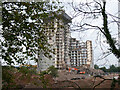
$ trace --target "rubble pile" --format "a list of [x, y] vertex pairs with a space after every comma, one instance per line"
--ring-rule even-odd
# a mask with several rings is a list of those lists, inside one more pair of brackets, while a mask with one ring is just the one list
[[85, 71], [86, 74], [89, 74], [93, 76], [96, 75], [104, 75], [105, 73], [105, 72], [99, 69], [95, 69], [89, 68], [82, 66], [78, 68], [80, 71]]
[[86, 74], [89, 74], [93, 76], [96, 75], [104, 75], [105, 73], [105, 72], [99, 69], [95, 69], [89, 68], [82, 66], [79, 68], [77, 68], [81, 71], [85, 71]]

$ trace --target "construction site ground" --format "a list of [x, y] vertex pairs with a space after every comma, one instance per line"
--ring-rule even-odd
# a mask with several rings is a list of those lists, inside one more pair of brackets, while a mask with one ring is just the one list
[[[89, 74], [77, 74], [74, 72], [70, 72], [67, 70], [59, 70], [58, 73], [58, 77], [54, 78], [51, 75], [45, 74], [44, 77], [43, 77], [39, 75], [35, 75], [33, 74], [29, 76], [30, 75], [25, 75], [17, 71], [13, 72], [10, 73], [14, 76], [14, 83], [11, 83], [11, 85], [13, 85], [18, 88], [20, 89], [29, 88], [82, 88], [82, 90], [85, 88], [91, 88], [91, 89], [96, 85], [102, 81], [104, 79], [102, 79], [98, 77], [95, 80], [94, 76], [93, 76]], [[112, 82], [112, 80], [107, 80], [105, 81], [96, 87], [97, 88], [108, 88], [110, 89]], [[114, 79], [112, 78], [118, 76], [118, 74], [117, 74], [111, 74], [107, 75], [101, 75], [106, 79]], [[116, 90], [120, 90], [120, 87], [117, 82], [115, 85], [115, 88], [119, 88]], [[5, 83], [2, 85], [6, 86], [7, 84]], [[117, 81], [117, 78], [116, 79]]]
[[[60, 71], [59, 72], [59, 77], [55, 78], [54, 77], [55, 83], [53, 84], [53, 88], [58, 88], [60, 87], [63, 88], [61, 87], [65, 88], [63, 87], [67, 88], [65, 87], [69, 88], [67, 87], [72, 88], [92, 88], [103, 80], [104, 79], [102, 79], [98, 77], [95, 79], [94, 76], [92, 76], [88, 74], [77, 74], [68, 72], [63, 70], [62, 72], [62, 70]], [[96, 87], [97, 88], [111, 88], [112, 80], [105, 80], [105, 81]], [[118, 76], [118, 74], [111, 74], [109, 75], [104, 75], [102, 76], [106, 79], [114, 79], [112, 78]], [[119, 88], [120, 90], [120, 85], [119, 87], [118, 83], [116, 83], [115, 88]]]

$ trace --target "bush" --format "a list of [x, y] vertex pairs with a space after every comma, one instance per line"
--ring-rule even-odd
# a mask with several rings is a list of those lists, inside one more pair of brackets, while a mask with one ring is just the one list
[[9, 83], [13, 82], [13, 76], [10, 69], [12, 68], [8, 67], [2, 67], [2, 78], [4, 81], [5, 82]]
[[3, 81], [2, 84], [3, 82], [3, 86], [4, 90], [6, 88], [14, 87], [15, 86], [13, 72], [14, 68], [12, 67], [7, 66], [3, 66], [2, 69], [2, 77]]
[[23, 66], [19, 69], [19, 73], [20, 72], [24, 74], [28, 74], [29, 73], [29, 69], [27, 67]]
[[49, 71], [43, 71], [41, 72], [40, 73], [41, 77], [42, 76], [49, 73], [47, 72]]
[[58, 68], [57, 70], [54, 66], [50, 66], [48, 69], [48, 74], [49, 74], [54, 77], [58, 77]]
[[36, 69], [35, 68], [22, 66], [19, 70], [19, 72], [23, 73], [24, 74], [36, 74]]

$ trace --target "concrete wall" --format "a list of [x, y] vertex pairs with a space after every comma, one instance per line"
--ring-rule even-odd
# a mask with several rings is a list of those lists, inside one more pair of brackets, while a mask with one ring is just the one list
[[57, 68], [61, 69], [66, 67], [67, 63], [69, 66], [69, 61], [70, 61], [69, 57], [68, 53], [69, 55], [69, 40], [70, 34], [69, 36], [70, 30], [69, 32], [68, 20], [67, 22], [61, 18], [62, 19], [59, 19], [55, 18], [55, 19], [51, 21], [45, 20], [45, 21], [47, 24], [48, 25], [54, 24], [53, 25], [53, 27], [56, 29], [53, 29], [53, 30], [49, 28], [49, 26], [48, 27], [47, 29], [51, 32], [48, 33], [48, 43], [52, 46], [50, 47], [52, 51], [54, 49], [55, 54], [52, 54], [51, 52], [52, 58], [50, 59], [48, 58], [43, 55], [42, 54], [42, 52], [38, 52], [41, 53], [41, 55], [39, 57], [38, 67], [38, 71], [43, 71], [45, 70], [52, 65], [53, 65]]

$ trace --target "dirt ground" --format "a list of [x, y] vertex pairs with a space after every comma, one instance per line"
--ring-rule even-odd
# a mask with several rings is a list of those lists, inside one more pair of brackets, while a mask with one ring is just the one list
[[[45, 74], [43, 78], [42, 78], [38, 75], [33, 75], [29, 76], [28, 74], [28, 76], [24, 75], [23, 74], [18, 72], [13, 74], [15, 78], [14, 77], [15, 81], [15, 85], [17, 85], [17, 88], [91, 88], [91, 89], [96, 85], [102, 81], [104, 79], [102, 79], [98, 77], [95, 79], [94, 77], [87, 74], [76, 74], [72, 72], [69, 72], [65, 70], [62, 70], [58, 72], [58, 74], [59, 76], [55, 78], [54, 79], [51, 75]], [[110, 88], [111, 86], [112, 80], [107, 80], [105, 81], [95, 88]], [[112, 78], [119, 75], [116, 74], [113, 74], [109, 75], [104, 75], [103, 77], [106, 79], [114, 79]], [[119, 89], [116, 90], [120, 90], [120, 86], [117, 84], [119, 83], [115, 84], [115, 87]]]
[[[88, 75], [84, 75], [80, 74], [71, 73], [64, 71], [59, 71], [59, 77], [55, 78], [54, 77], [55, 83], [53, 85], [54, 88], [59, 88], [59, 87], [63, 88], [61, 87], [66, 88], [66, 87], [69, 88], [67, 87], [72, 88], [92, 88], [96, 85], [100, 83], [100, 82], [104, 80], [98, 77], [96, 79], [92, 76]], [[98, 88], [111, 88], [112, 80], [105, 80], [104, 82], [97, 86], [95, 87]], [[111, 79], [116, 76], [119, 76], [116, 74], [110, 74], [112, 75], [108, 75], [102, 76], [106, 79]], [[115, 89], [116, 88], [120, 89], [120, 87], [117, 82], [115, 85]], [[78, 78], [75, 80], [70, 80], [73, 78]], [[81, 78], [84, 77], [83, 79]]]

